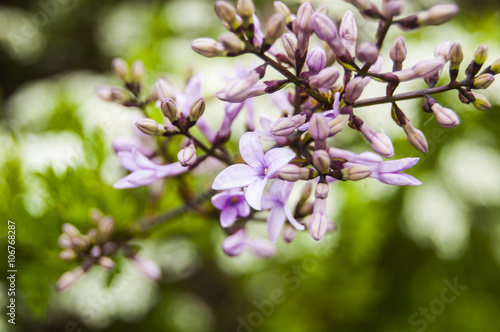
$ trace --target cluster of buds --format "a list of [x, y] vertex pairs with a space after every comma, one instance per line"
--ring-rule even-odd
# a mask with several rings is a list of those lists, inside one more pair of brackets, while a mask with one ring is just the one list
[[95, 226], [88, 230], [87, 234], [82, 234], [74, 225], [67, 223], [62, 226], [63, 233], [59, 236], [59, 244], [63, 249], [60, 254], [60, 258], [67, 261], [75, 261], [79, 264], [76, 268], [63, 274], [57, 283], [58, 290], [62, 291], [66, 289], [76, 282], [80, 276], [91, 269], [94, 265], [98, 265], [106, 269], [110, 270], [115, 267], [115, 263], [110, 257], [117, 254], [120, 249], [129, 258], [133, 260], [142, 272], [147, 276], [155, 280], [159, 278], [161, 272], [155, 263], [138, 255], [133, 250], [126, 242], [117, 240], [114, 232], [115, 222], [111, 216], [105, 216], [98, 210], [91, 211], [91, 218]]

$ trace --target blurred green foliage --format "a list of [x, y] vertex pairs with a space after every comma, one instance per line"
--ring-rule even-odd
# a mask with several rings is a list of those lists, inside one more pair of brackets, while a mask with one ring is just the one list
[[[0, 330], [37, 331], [241, 331], [370, 331], [377, 332], [430, 331], [496, 331], [500, 325], [499, 246], [500, 201], [482, 201], [470, 196], [468, 187], [478, 170], [465, 168], [463, 181], [449, 182], [452, 168], [471, 164], [469, 159], [450, 165], [442, 155], [451, 146], [468, 141], [476, 150], [487, 149], [500, 153], [499, 108], [497, 103], [488, 114], [465, 110], [451, 93], [440, 97], [439, 102], [457, 110], [464, 121], [458, 128], [443, 130], [436, 122], [414, 115], [420, 110], [410, 111], [432, 145], [428, 157], [416, 153], [401, 136], [394, 141], [397, 157], [418, 156], [423, 159], [410, 173], [425, 182], [423, 187], [384, 189], [371, 182], [339, 184], [334, 203], [339, 231], [321, 243], [314, 243], [305, 232], [290, 244], [279, 243], [276, 258], [263, 261], [246, 256], [235, 258], [223, 257], [219, 246], [223, 237], [217, 219], [196, 217], [188, 212], [154, 229], [149, 240], [138, 241], [149, 256], [157, 258], [164, 271], [163, 280], [138, 296], [129, 300], [134, 319], [110, 314], [110, 319], [101, 324], [91, 321], [97, 312], [111, 310], [113, 301], [145, 281], [140, 277], [120, 288], [119, 280], [127, 271], [128, 263], [121, 260], [116, 273], [100, 278], [102, 271], [93, 271], [86, 279], [96, 279], [101, 288], [85, 288], [84, 292], [56, 294], [55, 284], [60, 275], [74, 266], [60, 260], [57, 240], [63, 223], [72, 223], [84, 231], [90, 227], [89, 211], [94, 207], [115, 218], [118, 231], [123, 231], [144, 215], [151, 215], [181, 204], [176, 192], [181, 184], [169, 179], [167, 191], [152, 201], [148, 189], [114, 190], [106, 174], [108, 159], [116, 160], [101, 126], [87, 124], [85, 114], [77, 111], [81, 100], [67, 93], [62, 73], [89, 70], [98, 84], [103, 80], [96, 73], [108, 73], [109, 63], [115, 55], [131, 60], [141, 58], [149, 71], [148, 84], [152, 84], [160, 72], [172, 73], [181, 81], [185, 79], [186, 64], [180, 65], [165, 56], [164, 47], [177, 47], [180, 39], [189, 49], [189, 39], [204, 35], [216, 36], [221, 30], [212, 12], [202, 12], [208, 23], [180, 30], [168, 12], [186, 2], [136, 1], [76, 1], [42, 29], [46, 46], [30, 60], [17, 60], [4, 49], [0, 54], [1, 127], [0, 134], [0, 213], [2, 226], [9, 220], [16, 221], [17, 307], [16, 327], [1, 321]], [[467, 221], [465, 238], [457, 254], [446, 256], [439, 247], [439, 239], [454, 231], [453, 227], [440, 229], [438, 239], [416, 235], [404, 209], [430, 185], [436, 186], [460, 208], [460, 218]], [[27, 165], [24, 147], [30, 134], [41, 138], [46, 134], [65, 134], [71, 132], [82, 142], [82, 154], [62, 167], [52, 164], [35, 170]], [[462, 2], [467, 11], [444, 29], [455, 29], [474, 47], [485, 42], [495, 43], [499, 29], [498, 12], [488, 11], [486, 4], [498, 9], [494, 2]], [[46, 113], [51, 116], [20, 121], [12, 112], [12, 98], [29, 83], [49, 84], [55, 81], [61, 89], [48, 97], [53, 101]], [[102, 46], [102, 30], [110, 29], [113, 13], [137, 14], [141, 34], [123, 54]], [[33, 1], [6, 1], [0, 9], [21, 8], [29, 13], [37, 13], [40, 3]], [[409, 45], [425, 42], [429, 32], [424, 30], [408, 35]], [[6, 305], [6, 269], [1, 269], [0, 305]], [[458, 294], [447, 290], [456, 280], [467, 287]], [[0, 239], [2, 268], [6, 260], [4, 235]], [[193, 7], [210, 8], [212, 3], [190, 1]], [[37, 101], [26, 99], [24, 117]], [[495, 174], [479, 174], [485, 180], [497, 181]], [[81, 313], [85, 301], [91, 302], [89, 314]], [[262, 12], [270, 7], [269, 2], [259, 1]], [[103, 293], [110, 296], [108, 300], [96, 301]], [[205, 177], [195, 187], [204, 187]], [[356, 143], [358, 149], [366, 149], [366, 145]], [[500, 55], [493, 47], [491, 56]], [[455, 298], [447, 302], [442, 295]], [[426, 205], [414, 207], [425, 211]], [[120, 175], [110, 174], [115, 181]]]

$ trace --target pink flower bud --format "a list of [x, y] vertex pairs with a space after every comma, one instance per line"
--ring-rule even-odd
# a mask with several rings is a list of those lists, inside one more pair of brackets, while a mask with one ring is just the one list
[[364, 42], [359, 45], [357, 54], [360, 61], [371, 64], [377, 61], [379, 53], [379, 51], [377, 47], [372, 43], [368, 42]]
[[310, 126], [308, 130], [312, 138], [316, 141], [320, 140], [324, 140], [328, 137], [329, 131], [329, 127], [328, 123], [323, 115], [319, 114], [313, 114], [310, 121]]
[[313, 213], [310, 218], [309, 223], [309, 227], [310, 233], [313, 239], [317, 241], [321, 240], [325, 234], [328, 226], [328, 219], [325, 213], [321, 212], [313, 212]]
[[339, 72], [337, 68], [333, 67], [326, 67], [317, 74], [308, 78], [308, 83], [311, 88], [318, 89], [322, 88], [327, 89], [331, 88], [337, 80], [339, 76]]
[[129, 67], [127, 63], [124, 59], [120, 58], [115, 58], [112, 62], [112, 70], [115, 75], [116, 76], [123, 81], [127, 81], [128, 80], [129, 72]]
[[452, 128], [459, 124], [459, 120], [457, 116], [454, 111], [448, 108], [445, 108], [438, 104], [439, 103], [435, 103], [431, 106], [431, 110], [435, 113], [436, 119], [441, 126], [445, 128]]
[[178, 152], [177, 157], [182, 166], [187, 167], [192, 165], [196, 162], [197, 158], [196, 153], [196, 148], [193, 144], [189, 144], [183, 149]]
[[210, 38], [200, 38], [193, 40], [191, 44], [191, 48], [197, 53], [203, 56], [208, 57], [224, 56], [227, 55], [227, 52], [222, 44]]
[[347, 11], [344, 15], [339, 29], [339, 35], [343, 45], [352, 57], [356, 57], [356, 43], [358, 32], [357, 26], [354, 17], [353, 13], [351, 11]]
[[325, 68], [326, 60], [326, 53], [323, 48], [319, 47], [315, 47], [310, 50], [309, 51], [306, 58], [306, 63], [309, 69], [309, 74], [310, 72], [313, 76], [314, 75], [318, 73], [323, 69]]
[[151, 119], [144, 119], [137, 122], [136, 123], [136, 127], [143, 133], [147, 135], [161, 135], [166, 132], [165, 126], [158, 123], [155, 120]]
[[363, 77], [358, 76], [358, 77], [353, 78], [347, 85], [344, 96], [344, 101], [349, 104], [354, 104], [354, 103], [361, 95], [363, 91], [364, 87], [363, 81]]

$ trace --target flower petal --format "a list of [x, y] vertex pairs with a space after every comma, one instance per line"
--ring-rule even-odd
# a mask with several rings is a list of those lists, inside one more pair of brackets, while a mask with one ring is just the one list
[[285, 148], [275, 148], [266, 152], [264, 157], [265, 161], [265, 165], [268, 167], [268, 171], [266, 175], [268, 177], [273, 177], [278, 170], [283, 166], [296, 157], [296, 154], [292, 151]]
[[386, 161], [382, 163], [379, 167], [379, 171], [382, 173], [390, 173], [397, 172], [408, 169], [409, 168], [415, 165], [419, 160], [419, 158], [402, 158], [404, 159]]
[[224, 191], [226, 192], [222, 192], [215, 195], [211, 198], [212, 205], [216, 208], [220, 210], [223, 210], [227, 204], [227, 202], [230, 198], [233, 195], [228, 191]]
[[251, 167], [247, 165], [241, 164], [236, 164], [228, 167], [219, 173], [213, 182], [212, 189], [216, 190], [220, 190], [244, 187], [257, 180], [261, 180], [262, 176], [259, 176], [255, 170]]
[[259, 238], [247, 238], [245, 242], [248, 247], [252, 250], [254, 254], [260, 257], [264, 258], [268, 258], [274, 255], [275, 253], [275, 249], [273, 245], [267, 240]]
[[245, 198], [247, 202], [250, 206], [256, 210], [261, 210], [261, 206], [263, 193], [267, 184], [268, 180], [267, 178], [263, 178], [249, 184], [246, 190], [245, 191]]
[[269, 238], [274, 244], [279, 237], [279, 236], [284, 225], [286, 219], [286, 215], [283, 207], [278, 205], [273, 207], [269, 213], [267, 220], [267, 229]]
[[378, 178], [381, 182], [392, 185], [401, 185], [399, 186], [407, 185], [414, 186], [421, 185], [421, 182], [412, 176], [407, 174], [397, 173], [383, 173], [385, 174], [380, 174]]
[[179, 163], [181, 162], [177, 162], [166, 165], [157, 166], [156, 175], [157, 173], [158, 178], [160, 178], [174, 176], [187, 172], [189, 169], [188, 167], [184, 167]]
[[154, 163], [140, 152], [138, 150], [134, 149], [132, 152], [132, 157], [135, 162], [139, 168], [144, 169], [154, 169], [158, 167], [158, 165]]
[[239, 148], [241, 156], [246, 163], [254, 168], [264, 167], [264, 154], [261, 147], [259, 139], [258, 134], [251, 132], [247, 132], [241, 136], [239, 144]]
[[290, 210], [289, 210], [287, 206], [285, 206], [284, 209], [284, 211], [289, 222], [295, 229], [300, 230], [304, 230], [305, 228], [305, 226], [297, 221], [294, 217]]
[[134, 160], [132, 156], [132, 152], [131, 152], [122, 151], [117, 153], [117, 155], [122, 165], [128, 170], [132, 172], [135, 171], [139, 169], [139, 167]]
[[225, 253], [230, 256], [235, 256], [240, 255], [244, 248], [245, 244], [245, 233], [244, 229], [241, 229], [236, 232], [228, 237], [226, 239], [222, 244], [222, 247]]
[[230, 227], [235, 221], [237, 217], [237, 211], [235, 207], [231, 206], [227, 207], [221, 211], [220, 218], [221, 226], [225, 228]]
[[131, 183], [136, 185], [137, 186], [142, 186], [151, 184], [160, 178], [156, 175], [156, 170], [138, 170], [128, 175], [127, 180]]

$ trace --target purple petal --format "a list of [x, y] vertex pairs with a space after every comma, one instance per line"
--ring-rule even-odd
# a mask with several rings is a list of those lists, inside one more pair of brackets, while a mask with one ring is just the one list
[[156, 170], [138, 170], [128, 175], [127, 180], [129, 182], [136, 185], [137, 186], [142, 186], [151, 184], [160, 178], [156, 175]]
[[378, 178], [381, 182], [392, 185], [398, 185], [402, 186], [405, 185], [414, 186], [421, 185], [421, 182], [412, 176], [407, 174], [395, 173], [385, 173], [379, 175]]
[[245, 232], [242, 228], [230, 236], [223, 242], [222, 247], [225, 253], [230, 256], [235, 256], [240, 255], [244, 248], [245, 244]]
[[118, 189], [129, 189], [138, 187], [138, 185], [133, 184], [128, 181], [128, 175], [127, 175], [116, 182], [113, 186], [113, 188]]
[[247, 217], [250, 213], [250, 208], [248, 204], [244, 200], [242, 201], [236, 205], [236, 208], [239, 216], [242, 217]]
[[275, 206], [269, 213], [267, 220], [267, 228], [269, 239], [274, 243], [276, 242], [279, 236], [284, 225], [286, 219], [286, 215], [283, 207], [279, 206]]
[[237, 211], [235, 207], [228, 207], [221, 211], [220, 218], [221, 226], [225, 228], [230, 227], [235, 221], [237, 217]]
[[290, 103], [289, 99], [288, 98], [288, 93], [284, 90], [280, 90], [270, 95], [270, 98], [274, 105], [281, 111], [285, 111], [289, 113], [293, 112], [293, 107]]
[[137, 170], [140, 168], [139, 167], [134, 160], [132, 156], [132, 152], [128, 152], [122, 151], [123, 152], [118, 152], [117, 155], [122, 165], [128, 170], [132, 172]]
[[294, 217], [290, 210], [289, 210], [287, 206], [285, 206], [284, 209], [286, 216], [289, 222], [295, 229], [300, 230], [304, 230], [305, 228], [305, 226], [297, 221]]
[[240, 153], [244, 161], [249, 165], [255, 168], [265, 167], [264, 160], [264, 154], [261, 147], [259, 139], [258, 134], [251, 132], [247, 132], [241, 136], [239, 146]]
[[159, 166], [158, 165], [154, 163], [140, 152], [139, 151], [134, 149], [132, 153], [132, 157], [135, 162], [139, 168], [144, 169], [154, 169]]
[[264, 156], [265, 164], [268, 168], [267, 177], [272, 177], [281, 167], [285, 165], [294, 158], [296, 157], [296, 154], [292, 151], [285, 148], [275, 148], [266, 152]]
[[166, 165], [157, 166], [157, 175], [159, 178], [166, 177], [175, 176], [186, 172], [190, 169], [188, 167], [184, 167], [179, 163], [181, 162], [177, 162]]
[[261, 206], [262, 210], [267, 210], [271, 209], [277, 204], [275, 200], [272, 197], [272, 196], [267, 193], [264, 193], [262, 199], [262, 201]]
[[246, 242], [246, 244], [253, 252], [256, 255], [263, 258], [268, 258], [274, 255], [275, 253], [275, 249], [273, 245], [268, 241], [264, 239], [258, 238], [247, 238], [245, 242]]
[[213, 183], [212, 189], [219, 190], [229, 189], [236, 188], [244, 187], [257, 180], [260, 180], [262, 177], [251, 167], [247, 165], [241, 164], [236, 164], [228, 167], [218, 174]]
[[263, 178], [249, 184], [246, 190], [245, 191], [245, 198], [247, 202], [250, 206], [256, 210], [261, 210], [262, 196], [268, 181], [268, 179], [267, 178]]
[[379, 167], [380, 174], [381, 173], [390, 173], [397, 172], [408, 169], [409, 168], [415, 165], [419, 160], [419, 158], [403, 158], [405, 159], [387, 161], [382, 163]]
[[223, 210], [226, 206], [228, 201], [232, 195], [229, 191], [224, 191], [226, 192], [222, 192], [215, 195], [211, 198], [211, 203], [212, 201], [213, 206], [220, 210]]
[[201, 75], [198, 74], [191, 77], [185, 89], [185, 94], [186, 98], [189, 103], [190, 104], [196, 100], [202, 97], [201, 84]]

